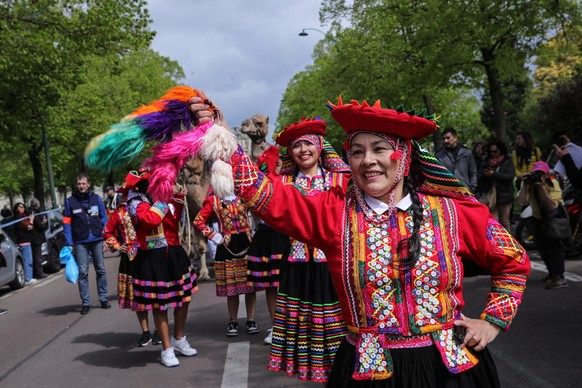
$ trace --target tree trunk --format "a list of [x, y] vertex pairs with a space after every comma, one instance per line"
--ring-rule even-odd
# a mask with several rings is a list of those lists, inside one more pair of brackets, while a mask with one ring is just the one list
[[499, 72], [495, 62], [495, 55], [491, 49], [481, 49], [481, 51], [488, 81], [489, 89], [489, 93], [492, 105], [494, 118], [494, 132], [497, 138], [507, 143], [506, 122], [506, 118], [505, 111], [503, 107], [503, 96], [499, 79]]
[[34, 195], [40, 202], [42, 208], [45, 208], [44, 182], [44, 178], [40, 154], [41, 147], [37, 147], [33, 144], [31, 144], [31, 147], [28, 151], [28, 153], [32, 168], [34, 180], [34, 185], [33, 189]]
[[[433, 137], [434, 151], [435, 154], [442, 146], [442, 137], [440, 131], [434, 131], [432, 137]], [[432, 104], [432, 99], [431, 95], [423, 94], [423, 99], [428, 116], [429, 115], [434, 114], [434, 108]]]

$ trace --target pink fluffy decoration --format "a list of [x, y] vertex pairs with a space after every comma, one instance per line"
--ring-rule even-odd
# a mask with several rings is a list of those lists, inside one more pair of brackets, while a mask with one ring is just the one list
[[154, 201], [169, 202], [173, 196], [173, 187], [176, 182], [179, 172], [189, 160], [200, 152], [202, 138], [208, 129], [212, 127], [215, 123], [209, 122], [196, 127], [192, 131], [177, 133], [170, 142], [159, 144], [151, 148], [152, 156], [144, 161], [144, 165], [151, 168], [151, 176], [149, 180], [149, 187], [148, 191]]

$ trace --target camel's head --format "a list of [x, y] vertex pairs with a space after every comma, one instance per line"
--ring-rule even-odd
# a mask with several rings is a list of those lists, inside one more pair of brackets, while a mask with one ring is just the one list
[[250, 137], [254, 141], [261, 141], [265, 139], [268, 133], [268, 129], [269, 117], [261, 114], [255, 114], [249, 119], [244, 120], [241, 125], [240, 131]]

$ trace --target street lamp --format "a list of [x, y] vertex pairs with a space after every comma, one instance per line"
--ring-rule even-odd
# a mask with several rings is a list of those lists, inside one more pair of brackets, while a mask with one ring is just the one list
[[305, 31], [307, 30], [311, 30], [316, 31], [320, 33], [325, 36], [327, 36], [327, 34], [322, 31], [318, 29], [312, 28], [305, 28], [297, 35], [304, 37], [310, 35]]

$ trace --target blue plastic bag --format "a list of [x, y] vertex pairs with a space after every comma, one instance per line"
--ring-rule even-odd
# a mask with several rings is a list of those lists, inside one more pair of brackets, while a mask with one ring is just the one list
[[74, 257], [72, 253], [72, 250], [70, 246], [66, 246], [61, 249], [59, 256], [60, 256], [60, 263], [65, 265], [65, 278], [69, 283], [75, 284], [78, 280], [79, 273], [78, 266]]

